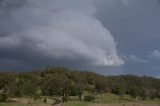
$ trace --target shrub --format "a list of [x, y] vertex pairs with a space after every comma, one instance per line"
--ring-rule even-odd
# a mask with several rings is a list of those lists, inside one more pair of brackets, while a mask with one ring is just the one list
[[91, 101], [95, 100], [95, 96], [90, 95], [86, 95], [88, 96], [85, 96], [84, 100], [87, 101]]
[[47, 99], [45, 97], [43, 101], [45, 103], [47, 103]]
[[34, 96], [34, 100], [42, 99], [41, 98], [41, 96], [39, 94], [35, 94]]
[[0, 94], [0, 102], [2, 102], [6, 101], [7, 98], [5, 94]]
[[63, 96], [65, 97], [62, 97], [62, 102], [67, 102], [69, 98], [67, 96]]

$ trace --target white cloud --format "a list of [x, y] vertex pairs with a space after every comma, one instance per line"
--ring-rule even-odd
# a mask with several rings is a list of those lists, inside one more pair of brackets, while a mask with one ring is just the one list
[[152, 52], [151, 50], [151, 55], [149, 57], [156, 59], [158, 59], [159, 61], [160, 57], [160, 51], [158, 50], [153, 50]]
[[[28, 43], [34, 43], [33, 47], [36, 52], [41, 53], [47, 56], [54, 58], [64, 58], [62, 57], [74, 58], [87, 59], [92, 61], [91, 64], [106, 66], [118, 66], [124, 64], [124, 61], [118, 56], [115, 42], [113, 37], [110, 33], [101, 23], [101, 21], [96, 18], [96, 9], [94, 6], [93, 0], [60, 0], [62, 1], [56, 0], [26, 0], [23, 6], [18, 7], [13, 9], [6, 9], [8, 3], [13, 3], [9, 1], [2, 1], [6, 4], [1, 7], [0, 14], [0, 27], [3, 27], [3, 29], [7, 29], [6, 31], [1, 29], [2, 33], [7, 33], [4, 38], [0, 38], [1, 43], [1, 47], [5, 47], [14, 44], [15, 48], [23, 45], [24, 41], [29, 41]], [[14, 3], [18, 0], [14, 0]], [[11, 5], [14, 6], [15, 4]]]

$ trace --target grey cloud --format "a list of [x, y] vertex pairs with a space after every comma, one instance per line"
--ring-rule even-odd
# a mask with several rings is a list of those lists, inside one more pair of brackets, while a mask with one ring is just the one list
[[160, 76], [156, 76], [157, 79], [160, 79]]
[[127, 6], [129, 5], [131, 0], [122, 0], [122, 3]]
[[130, 55], [128, 56], [123, 56], [124, 59], [129, 62], [137, 63], [141, 63], [148, 64], [150, 62], [148, 60], [142, 59], [134, 55]]
[[8, 58], [0, 58], [0, 63], [1, 61], [0, 66], [1, 70], [10, 70], [10, 68], [16, 69], [17, 68], [18, 69], [19, 67], [23, 67], [27, 64], [24, 64], [22, 61], [14, 59]]
[[[0, 62], [0, 69], [10, 67], [11, 70], [19, 68], [20, 70], [34, 68], [43, 68], [48, 65], [57, 66], [61, 66], [79, 69], [92, 70], [99, 73], [107, 75], [127, 74], [144, 75], [156, 76], [160, 75], [159, 66], [159, 59], [154, 51], [159, 51], [160, 39], [160, 13], [160, 0], [0, 0], [0, 58], [4, 58]], [[112, 67], [114, 66], [118, 66], [124, 63], [125, 60], [125, 64], [119, 67]], [[15, 65], [22, 63], [22, 67]], [[118, 55], [122, 55], [122, 60]]]
[[55, 59], [69, 58], [70, 60], [74, 60], [83, 59], [84, 61], [88, 60], [88, 64], [102, 66], [118, 66], [124, 64], [124, 61], [117, 55], [116, 45], [113, 37], [110, 33], [101, 23], [101, 21], [96, 18], [96, 13], [97, 9], [94, 5], [94, 0], [70, 0], [68, 1], [64, 0], [58, 1], [60, 0], [30, 0], [22, 2], [21, 0], [2, 0], [0, 10], [0, 25], [1, 29], [0, 40], [0, 49], [11, 48], [15, 50], [21, 48], [30, 51], [36, 54], [37, 52], [40, 56], [49, 57]]
[[158, 50], [154, 50], [150, 52], [152, 53], [149, 55], [149, 57], [160, 60], [160, 51]]

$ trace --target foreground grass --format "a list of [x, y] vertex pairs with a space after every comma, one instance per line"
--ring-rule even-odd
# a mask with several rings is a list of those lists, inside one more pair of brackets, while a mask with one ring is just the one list
[[63, 103], [63, 106], [88, 106], [90, 103], [78, 101], [70, 101], [66, 103]]
[[[92, 102], [83, 102], [79, 101], [78, 96], [76, 96], [70, 97], [70, 100], [72, 100], [66, 103], [63, 103], [62, 106], [160, 106], [160, 100], [158, 99], [152, 100], [148, 99], [144, 101], [134, 101], [136, 100], [128, 95], [125, 95], [123, 99], [120, 99], [120, 97], [116, 95], [108, 93], [101, 95], [96, 95], [96, 99]], [[8, 103], [0, 103], [0, 106], [52, 106], [50, 105], [55, 102], [54, 101], [53, 99], [49, 99], [48, 97], [47, 102], [48, 103], [43, 103], [43, 100], [36, 100], [36, 101], [30, 98], [22, 98], [20, 102]]]
[[0, 106], [52, 106], [50, 105], [54, 103], [54, 100], [50, 99], [47, 99], [47, 103], [43, 103], [43, 102], [42, 98], [41, 100], [34, 100], [30, 98], [21, 98], [20, 102], [16, 102], [6, 103], [0, 103]]
[[[160, 106], [160, 100], [157, 99], [153, 100], [148, 99], [144, 101], [135, 101], [135, 99], [128, 95], [124, 95], [123, 99], [122, 99], [118, 96], [114, 94], [108, 93], [101, 95], [96, 95], [96, 99], [92, 102], [86, 102], [74, 101], [70, 101], [66, 103], [63, 103], [63, 106]], [[75, 98], [74, 99], [75, 101]]]
[[123, 102], [117, 103], [105, 103], [107, 104], [103, 103], [90, 103], [82, 102], [84, 103], [81, 102], [76, 101], [72, 102], [64, 103], [63, 106], [160, 106], [160, 103], [146, 103], [138, 102], [124, 103]]

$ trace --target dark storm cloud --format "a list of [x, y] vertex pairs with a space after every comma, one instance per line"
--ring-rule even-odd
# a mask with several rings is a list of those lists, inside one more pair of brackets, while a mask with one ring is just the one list
[[57, 0], [35, 0], [31, 1], [13, 0], [2, 0], [0, 3], [0, 58], [7, 58], [15, 60], [19, 60], [23, 63], [30, 67], [35, 66], [39, 67], [48, 65], [52, 64], [61, 65], [65, 65], [73, 67], [72, 64], [76, 63], [74, 66], [83, 64], [85, 67], [85, 64], [99, 66], [121, 66], [124, 62], [117, 54], [116, 45], [113, 37], [110, 33], [101, 23], [101, 21], [96, 18], [97, 9], [94, 4], [94, 0], [72, 0], [68, 1], [64, 0], [59, 1]]
[[[43, 68], [49, 65], [58, 66], [64, 66], [74, 68], [92, 70], [99, 73], [107, 75], [110, 74], [114, 75], [121, 74], [130, 74], [143, 75], [160, 76], [159, 66], [160, 62], [157, 56], [159, 57], [160, 33], [160, 5], [159, 0], [44, 0], [0, 0], [0, 69], [9, 69], [5, 67], [10, 66], [10, 69], [25, 69]], [[114, 66], [121, 66], [119, 67], [112, 67]]]
[[21, 66], [21, 68], [25, 66], [21, 61], [9, 58], [0, 58], [0, 60], [1, 64], [0, 62], [1, 71], [10, 70], [12, 67], [13, 69], [14, 72], [16, 70], [14, 69], [19, 69]]

